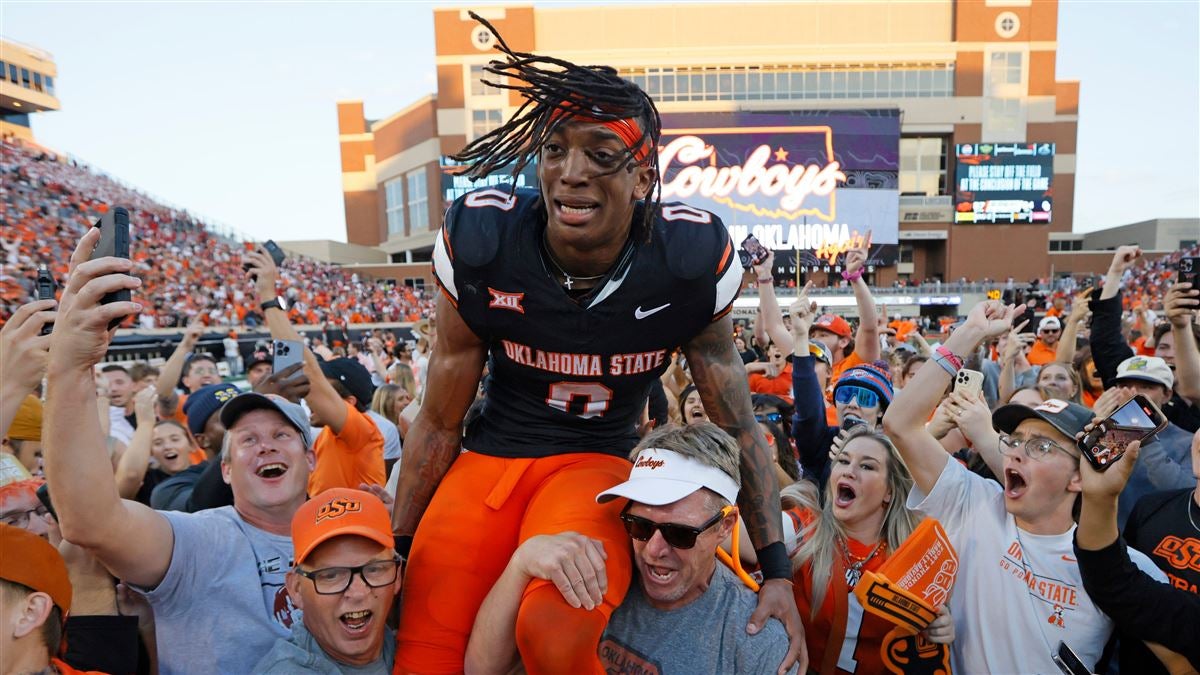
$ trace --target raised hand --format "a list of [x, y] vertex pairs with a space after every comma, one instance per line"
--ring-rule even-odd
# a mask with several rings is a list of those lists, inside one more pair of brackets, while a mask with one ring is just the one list
[[1173, 325], [1186, 327], [1194, 321], [1196, 312], [1200, 305], [1200, 289], [1194, 289], [1190, 282], [1174, 283], [1169, 289], [1164, 300], [1164, 312], [1168, 321]]
[[138, 426], [145, 424], [154, 425], [156, 418], [157, 389], [154, 385], [150, 385], [137, 392], [134, 396], [134, 408], [136, 419]]
[[14, 383], [13, 391], [20, 390], [23, 396], [33, 391], [44, 377], [49, 357], [50, 336], [41, 334], [42, 327], [55, 320], [57, 302], [53, 300], [39, 300], [20, 306], [0, 331], [0, 357], [5, 380]]
[[845, 270], [848, 274], [852, 275], [864, 268], [869, 258], [868, 248], [864, 247], [858, 247], [847, 250], [845, 257]]
[[51, 339], [51, 349], [55, 355], [55, 364], [68, 368], [90, 368], [103, 359], [115, 330], [109, 331], [109, 323], [135, 314], [143, 308], [140, 303], [129, 301], [101, 304], [101, 300], [107, 293], [140, 288], [141, 280], [127, 274], [132, 270], [133, 262], [127, 259], [110, 257], [88, 260], [100, 237], [99, 228], [92, 228], [81, 239], [71, 258], [69, 277], [61, 299], [59, 313]]
[[978, 330], [982, 335], [983, 340], [994, 338], [1007, 331], [1011, 330], [1012, 322], [1016, 309], [1016, 305], [1004, 305], [1001, 301], [991, 300], [977, 303], [970, 311], [966, 320], [962, 325], [963, 329], [968, 327]]
[[1117, 247], [1110, 265], [1109, 274], [1121, 275], [1136, 263], [1142, 256], [1142, 251], [1139, 246], [1133, 245], [1126, 245]]

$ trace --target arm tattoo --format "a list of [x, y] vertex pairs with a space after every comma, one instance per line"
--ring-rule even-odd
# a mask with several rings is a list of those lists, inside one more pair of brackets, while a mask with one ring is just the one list
[[782, 540], [782, 529], [778, 482], [774, 468], [775, 457], [755, 419], [745, 369], [733, 346], [731, 320], [727, 317], [712, 324], [687, 344], [685, 351], [705, 411], [712, 420], [735, 439], [741, 449], [741, 489], [739, 495], [741, 514], [756, 549]]
[[404, 460], [401, 465], [392, 521], [393, 533], [397, 535], [413, 535], [422, 516], [432, 499], [440, 483], [460, 451], [460, 433], [429, 428], [424, 425], [414, 425], [410, 432], [411, 444], [406, 444]]

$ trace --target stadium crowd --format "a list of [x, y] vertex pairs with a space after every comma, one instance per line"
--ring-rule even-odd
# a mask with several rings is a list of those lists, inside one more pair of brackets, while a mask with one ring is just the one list
[[[881, 313], [863, 277], [868, 250], [846, 251], [842, 273], [857, 302], [849, 318], [823, 312], [806, 290], [782, 307], [766, 259], [742, 269], [721, 221], [693, 208], [654, 204], [650, 148], [658, 134], [651, 99], [610, 70], [511, 52], [492, 62], [489, 72], [530, 84], [528, 114], [473, 142], [458, 157], [485, 173], [512, 160], [505, 148], [533, 147], [543, 191], [471, 192], [450, 207], [434, 256], [439, 296], [403, 299], [314, 263], [276, 265], [265, 248], [232, 245], [96, 175], [11, 143], [4, 144], [5, 229], [18, 234], [8, 253], [19, 275], [46, 263], [65, 281], [57, 300], [28, 301], [28, 289], [9, 278], [11, 313], [0, 332], [4, 377], [0, 382], [0, 671], [143, 673], [558, 673], [964, 673], [1065, 672], [1184, 673], [1200, 665], [1200, 289], [1174, 280], [1171, 260], [1146, 264], [1137, 246], [1120, 247], [1097, 285], [1019, 302], [981, 301], [936, 333]], [[204, 320], [223, 325], [252, 314], [293, 354], [257, 350], [245, 364], [246, 386], [222, 380], [214, 355], [194, 351]], [[188, 329], [163, 366], [105, 364], [115, 320], [147, 315]], [[421, 319], [416, 350], [382, 331], [341, 351], [297, 333], [299, 323], [378, 314]], [[164, 245], [151, 257], [88, 259], [101, 234], [86, 222], [123, 200]], [[730, 320], [733, 299], [748, 284], [758, 288], [760, 312], [750, 326]], [[115, 290], [131, 290], [131, 301], [101, 302]], [[603, 102], [604, 108], [569, 105], [577, 97]]]
[[[15, 309], [32, 298], [37, 267], [46, 264], [60, 283], [67, 273], [65, 262], [78, 238], [113, 203], [129, 208], [135, 229], [137, 272], [151, 301], [125, 325], [145, 327], [184, 327], [197, 320], [207, 325], [262, 325], [262, 316], [247, 299], [250, 289], [240, 264], [244, 245], [219, 235], [193, 216], [167, 207], [97, 171], [17, 138], [5, 138], [0, 146], [0, 225], [3, 229], [4, 263], [0, 279], [0, 322], [6, 321]], [[306, 324], [414, 321], [430, 312], [433, 300], [417, 290], [363, 279], [336, 266], [291, 256], [282, 271], [293, 320]]]

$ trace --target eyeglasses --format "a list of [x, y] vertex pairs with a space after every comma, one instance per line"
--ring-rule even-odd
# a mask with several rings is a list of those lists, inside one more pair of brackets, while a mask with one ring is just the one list
[[836, 388], [834, 396], [835, 403], [844, 404], [849, 404], [857, 398], [858, 405], [862, 408], [872, 408], [879, 405], [879, 398], [876, 392], [866, 388], [849, 385], [846, 385]]
[[40, 505], [35, 508], [30, 510], [10, 512], [0, 517], [0, 521], [5, 524], [23, 529], [27, 529], [31, 517], [35, 515], [44, 518], [50, 514], [44, 505]]
[[1043, 460], [1055, 450], [1061, 451], [1072, 457], [1076, 457], [1076, 455], [1055, 442], [1045, 438], [1037, 437], [1026, 439], [1017, 438], [1003, 433], [999, 438], [999, 449], [1002, 454], [1009, 454], [1004, 449], [1015, 450], [1023, 447], [1026, 456], [1034, 460]]
[[769, 422], [777, 424], [781, 422], [783, 418], [782, 414], [778, 412], [768, 413], [756, 414], [755, 418], [757, 422]]
[[311, 580], [317, 593], [326, 595], [339, 594], [348, 589], [355, 574], [359, 575], [368, 587], [375, 588], [383, 587], [394, 583], [397, 577], [400, 559], [396, 557], [392, 560], [374, 561], [355, 567], [329, 567], [309, 571], [296, 568], [295, 573]]
[[660, 532], [667, 543], [675, 549], [690, 549], [694, 547], [698, 536], [719, 522], [726, 516], [736, 509], [732, 506], [726, 506], [717, 514], [703, 524], [697, 527], [686, 525], [670, 523], [660, 523], [624, 512], [620, 516], [628, 535], [639, 541], [647, 541], [652, 538], [656, 530]]

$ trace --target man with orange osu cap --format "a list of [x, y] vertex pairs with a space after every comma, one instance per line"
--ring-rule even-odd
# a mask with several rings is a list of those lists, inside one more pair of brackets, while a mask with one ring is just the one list
[[295, 567], [286, 577], [286, 587], [293, 604], [303, 611], [303, 621], [293, 624], [291, 637], [279, 639], [254, 669], [254, 673], [288, 675], [300, 673], [338, 674], [347, 669], [359, 673], [386, 675], [392, 672], [395, 656], [394, 632], [384, 623], [401, 586], [399, 571], [400, 560], [393, 547], [389, 510], [377, 496], [364, 491], [334, 487], [317, 495], [298, 509], [292, 521]]
[[66, 564], [59, 552], [42, 537], [17, 527], [0, 523], [0, 611], [4, 615], [0, 622], [4, 628], [0, 635], [0, 673], [81, 673], [52, 655], [59, 653], [66, 618], [71, 606], [72, 590]]

